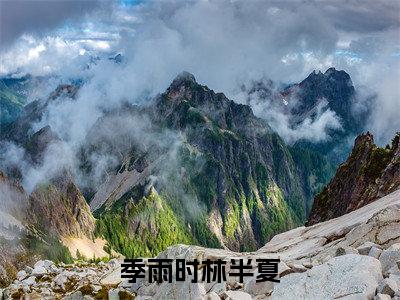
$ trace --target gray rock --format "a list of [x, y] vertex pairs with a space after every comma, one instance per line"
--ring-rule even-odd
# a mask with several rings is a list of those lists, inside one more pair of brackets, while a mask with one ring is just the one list
[[27, 274], [30, 275], [32, 272], [33, 270], [34, 269], [29, 266], [26, 266], [24, 269]]
[[63, 290], [65, 286], [64, 286], [67, 281], [68, 281], [68, 277], [64, 274], [60, 273], [62, 274], [57, 275], [53, 280], [54, 283], [59, 286], [63, 288]]
[[397, 284], [399, 287], [399, 293], [400, 291], [400, 275], [390, 274], [389, 277], [390, 278], [394, 280]]
[[216, 292], [210, 292], [206, 294], [203, 299], [206, 300], [219, 300], [221, 299]]
[[287, 276], [286, 275], [294, 272], [287, 264], [282, 261], [281, 261], [278, 266], [278, 269], [279, 277]]
[[36, 283], [36, 278], [35, 276], [31, 276], [22, 281], [22, 284], [27, 285], [32, 285]]
[[380, 261], [382, 265], [382, 271], [384, 275], [384, 276], [388, 276], [388, 273], [389, 269], [393, 268], [394, 266], [395, 270], [393, 270], [398, 272], [400, 271], [396, 263], [400, 260], [400, 243], [396, 243], [398, 244], [394, 244], [387, 249], [383, 251], [379, 258]]
[[226, 283], [224, 282], [219, 282], [221, 283], [215, 282], [217, 283], [213, 282], [211, 283], [207, 283], [205, 284], [205, 288], [207, 293], [214, 292], [219, 295], [226, 291]]
[[386, 294], [382, 294], [378, 293], [374, 298], [374, 300], [391, 300], [391, 297], [390, 296]]
[[121, 275], [121, 267], [118, 267], [112, 270], [104, 276], [102, 278], [100, 281], [101, 284], [106, 285], [116, 285], [120, 284], [122, 280]]
[[368, 254], [368, 255], [377, 259], [379, 259], [380, 256], [382, 252], [382, 249], [378, 248], [374, 246], [372, 247], [371, 248]]
[[356, 248], [359, 254], [364, 255], [369, 255], [369, 253], [372, 247], [378, 248], [382, 248], [380, 246], [376, 244], [369, 241], [367, 241], [363, 243], [363, 244]]
[[132, 283], [129, 283], [129, 279], [123, 279], [119, 285], [117, 286], [119, 287], [129, 289], [132, 287]]
[[244, 291], [252, 295], [263, 295], [267, 294], [269, 295], [272, 291], [274, 287], [274, 283], [269, 281], [261, 282], [256, 282], [256, 277], [253, 277], [253, 278], [245, 283], [244, 287]]
[[390, 295], [392, 297], [394, 296], [397, 291], [398, 291], [399, 287], [397, 283], [394, 279], [390, 278], [386, 278], [378, 285], [377, 290], [378, 293]]
[[32, 275], [35, 276], [40, 276], [46, 274], [47, 274], [47, 269], [42, 266], [35, 266], [33, 270], [32, 271]]
[[83, 296], [82, 292], [78, 291], [77, 291], [75, 292], [74, 292], [70, 294], [65, 296], [64, 299], [65, 300], [82, 300], [83, 298]]
[[306, 272], [308, 269], [301, 264], [293, 263], [295, 264], [289, 264], [287, 265], [291, 268], [292, 272], [299, 273]]
[[228, 300], [252, 300], [252, 297], [248, 293], [240, 291], [227, 291], [222, 294], [222, 298]]
[[53, 262], [49, 260], [39, 260], [39, 261], [35, 263], [34, 268], [38, 267], [42, 267], [46, 269], [47, 269], [54, 265], [54, 262]]
[[358, 250], [355, 249], [351, 247], [347, 246], [341, 246], [336, 249], [336, 256], [339, 256], [349, 254], [359, 254]]
[[119, 289], [110, 289], [108, 293], [108, 299], [111, 300], [119, 300]]
[[19, 271], [16, 275], [17, 279], [20, 281], [26, 278], [28, 274], [27, 273], [25, 270], [23, 270]]
[[206, 293], [205, 287], [203, 283], [192, 283], [187, 280], [183, 282], [174, 282], [172, 283], [164, 282], [161, 284], [153, 284], [146, 286], [142, 286], [138, 291], [139, 295], [144, 296], [152, 296], [152, 299], [185, 299], [202, 300]]
[[396, 266], [394, 266], [390, 268], [387, 272], [386, 274], [385, 272], [385, 276], [388, 277], [391, 275], [395, 275], [400, 276], [400, 271], [398, 267]]
[[381, 266], [377, 259], [367, 256], [352, 254], [334, 257], [326, 263], [315, 267], [303, 273], [296, 273], [290, 274], [282, 278], [280, 283], [275, 285], [271, 299], [329, 299], [345, 297], [350, 297], [356, 295], [361, 298], [370, 299], [374, 297], [376, 288], [382, 279]]
[[108, 264], [110, 267], [110, 268], [114, 269], [120, 266], [120, 264], [119, 260], [114, 258], [115, 259], [111, 259], [108, 263]]
[[46, 270], [50, 273], [59, 273], [60, 271], [60, 269], [53, 264], [54, 265], [51, 265], [47, 267], [46, 266]]

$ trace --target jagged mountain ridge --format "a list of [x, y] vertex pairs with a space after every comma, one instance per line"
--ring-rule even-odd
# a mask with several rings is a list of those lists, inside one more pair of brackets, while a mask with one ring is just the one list
[[[337, 165], [346, 159], [348, 154], [351, 150], [348, 141], [353, 139], [364, 130], [365, 124], [370, 108], [366, 107], [355, 109], [358, 95], [354, 87], [349, 74], [342, 70], [337, 70], [334, 68], [329, 68], [324, 73], [314, 71], [306, 78], [300, 82], [286, 86], [279, 86], [270, 80], [266, 80], [259, 82], [254, 82], [248, 87], [243, 87], [243, 90], [248, 92], [248, 104], [259, 109], [263, 107], [264, 103], [268, 103], [267, 108], [272, 107], [287, 116], [290, 128], [296, 128], [307, 119], [313, 122], [324, 113], [329, 110], [335, 114], [340, 124], [337, 128], [328, 128], [326, 131], [329, 139], [317, 141], [311, 141], [301, 138], [295, 141], [294, 148], [309, 149], [328, 156], [334, 165]], [[371, 102], [372, 98], [367, 101]]]
[[375, 145], [372, 134], [368, 133], [360, 135], [356, 138], [352, 152], [346, 161], [338, 169], [336, 174], [330, 182], [315, 198], [313, 207], [307, 224], [311, 225], [337, 217], [352, 211], [366, 205], [400, 187], [400, 132], [395, 136], [391, 145], [384, 148], [380, 148]]
[[[287, 147], [277, 134], [273, 132], [265, 122], [255, 117], [249, 106], [237, 104], [228, 99], [221, 93], [216, 93], [204, 86], [199, 85], [191, 74], [184, 73], [178, 76], [164, 94], [157, 98], [153, 104], [143, 110], [149, 115], [158, 130], [165, 128], [179, 132], [184, 135], [184, 140], [177, 151], [177, 158], [181, 174], [168, 174], [171, 185], [161, 183], [156, 187], [162, 197], [167, 200], [179, 217], [190, 225], [189, 233], [201, 243], [218, 239], [219, 243], [233, 249], [255, 249], [261, 241], [266, 241], [273, 233], [300, 223], [305, 216], [305, 202], [294, 163]], [[94, 197], [92, 208], [99, 208], [102, 201], [107, 207], [121, 205], [119, 198], [125, 198], [135, 186], [145, 185], [146, 177], [153, 174], [157, 175], [158, 161], [141, 153], [126, 160], [132, 162], [141, 158], [144, 163], [139, 170], [128, 166], [111, 178], [109, 187], [104, 187]], [[193, 222], [187, 216], [192, 212], [181, 209], [189, 204], [182, 203], [179, 195], [174, 189], [182, 188], [187, 197], [199, 206], [200, 220]], [[181, 187], [176, 187], [173, 183], [178, 181], [182, 183]], [[207, 223], [215, 224], [212, 229], [207, 227]], [[207, 239], [203, 231], [209, 231]], [[99, 194], [105, 196], [101, 202]], [[195, 164], [201, 160], [200, 166]]]
[[[299, 178], [303, 167], [295, 163], [290, 150], [279, 136], [273, 132], [265, 121], [255, 117], [248, 106], [238, 104], [196, 82], [193, 75], [185, 73], [176, 78], [166, 92], [155, 99], [153, 103], [145, 107], [136, 107], [128, 105], [106, 113], [94, 126], [87, 136], [87, 144], [82, 146], [81, 167], [89, 170], [93, 167], [86, 158], [100, 149], [117, 155], [119, 163], [108, 170], [109, 176], [105, 178], [101, 186], [95, 185], [86, 195], [99, 220], [96, 234], [107, 237], [110, 243], [120, 251], [146, 232], [159, 237], [158, 247], [150, 244], [141, 249], [135, 249], [133, 255], [155, 253], [171, 243], [186, 242], [190, 236], [191, 242], [214, 247], [224, 245], [232, 249], [249, 250], [257, 248], [275, 234], [299, 224], [305, 220], [307, 196], [304, 187], [310, 183]], [[30, 103], [19, 118], [3, 134], [3, 138], [10, 139], [24, 147], [32, 163], [40, 163], [47, 144], [58, 140], [48, 126], [31, 135], [31, 124], [41, 120], [48, 104], [54, 101], [71, 101], [79, 92], [79, 86], [61, 84], [48, 99]], [[109, 122], [119, 118], [124, 121], [116, 127], [116, 134], [124, 126], [123, 122], [138, 118], [143, 115], [151, 122], [145, 132], [151, 137], [149, 141], [128, 140], [121, 132], [121, 143], [115, 143], [116, 139], [96, 139], [96, 133], [105, 131]], [[164, 139], [166, 131], [181, 136], [175, 157], [177, 164], [166, 175], [164, 162], [170, 160], [171, 145], [160, 145], [157, 139]], [[151, 221], [140, 218], [140, 210], [153, 211], [148, 199], [156, 199], [165, 210]], [[175, 239], [169, 240], [162, 232], [171, 228], [172, 223], [176, 231]], [[151, 182], [154, 175], [159, 177], [157, 182]], [[111, 181], [118, 188], [108, 188]], [[115, 226], [122, 231], [115, 235]], [[113, 234], [119, 238], [111, 242]], [[149, 194], [150, 186], [154, 186], [153, 192]], [[45, 199], [49, 195], [43, 194], [40, 199]], [[187, 204], [194, 203], [194, 208]], [[196, 217], [192, 217], [194, 210]]]
[[[119, 161], [108, 170], [109, 174], [101, 186], [94, 186], [94, 196], [86, 195], [97, 219], [95, 230], [95, 221], [78, 187], [68, 171], [61, 170], [58, 177], [49, 178], [46, 184], [38, 186], [29, 198], [31, 216], [29, 224], [45, 233], [50, 233], [57, 238], [64, 236], [84, 236], [92, 238], [93, 234], [106, 238], [110, 247], [131, 257], [153, 255], [170, 245], [179, 243], [196, 244], [246, 251], [257, 248], [277, 233], [300, 224], [306, 213], [307, 196], [312, 188], [304, 189], [310, 182], [304, 179], [314, 173], [324, 178], [326, 163], [322, 160], [311, 167], [300, 163], [304, 157], [314, 152], [301, 153], [294, 148], [289, 148], [277, 134], [273, 132], [266, 122], [254, 116], [249, 106], [236, 104], [221, 93], [217, 93], [197, 83], [193, 75], [185, 73], [177, 77], [167, 90], [146, 107], [138, 107], [127, 105], [106, 113], [89, 131], [86, 144], [82, 145], [81, 168], [90, 170], [92, 162], [87, 160], [89, 154], [104, 151], [119, 155]], [[58, 138], [49, 127], [45, 127], [33, 134], [29, 132], [31, 120], [18, 119], [11, 127], [17, 137], [16, 142], [25, 147], [32, 163], [39, 164], [47, 145], [57, 142]], [[77, 86], [61, 86], [45, 102], [36, 102], [28, 108], [37, 112], [34, 116], [34, 121], [41, 120], [49, 101], [63, 101], [63, 97], [73, 98], [80, 92]], [[146, 133], [138, 136], [125, 135], [122, 129], [125, 122], [133, 119], [138, 120], [136, 124], [150, 122], [138, 133]], [[120, 131], [117, 142], [110, 136], [95, 135], [112, 124]], [[165, 163], [173, 159], [177, 164], [165, 174]], [[171, 137], [170, 143], [158, 143], [166, 137]], [[395, 174], [397, 164], [386, 174]], [[50, 200], [55, 200], [57, 209], [52, 208]], [[196, 206], [186, 207], [194, 199]], [[194, 217], [189, 211], [200, 212]], [[314, 161], [314, 156], [308, 158]]]

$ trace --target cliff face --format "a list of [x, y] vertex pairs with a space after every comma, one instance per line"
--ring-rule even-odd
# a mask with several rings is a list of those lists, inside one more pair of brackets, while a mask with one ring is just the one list
[[92, 237], [94, 232], [95, 224], [95, 220], [86, 201], [75, 184], [71, 176], [66, 172], [57, 177], [53, 178], [50, 182], [39, 185], [31, 194], [29, 198], [28, 216], [29, 224], [33, 225], [38, 230], [59, 237]]
[[365, 133], [357, 137], [352, 151], [348, 159], [339, 168], [336, 174], [329, 184], [315, 198], [314, 204], [307, 224], [310, 225], [337, 217], [352, 211], [374, 201], [374, 200], [395, 190], [400, 186], [400, 160], [399, 133], [393, 138], [392, 145], [385, 148], [379, 148], [374, 144], [373, 137], [370, 133]]

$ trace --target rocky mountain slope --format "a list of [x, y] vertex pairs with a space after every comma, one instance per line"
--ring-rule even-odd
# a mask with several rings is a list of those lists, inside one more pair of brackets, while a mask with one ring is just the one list
[[[176, 78], [166, 92], [157, 97], [150, 106], [138, 109], [133, 107], [106, 116], [94, 126], [93, 132], [98, 132], [118, 119], [135, 118], [139, 115], [150, 117], [151, 125], [143, 135], [154, 136], [154, 140], [132, 142], [133, 147], [120, 152], [124, 153], [118, 172], [111, 174], [94, 194], [90, 204], [102, 225], [98, 233], [109, 236], [108, 228], [125, 227], [120, 238], [125, 244], [140, 236], [150, 228], [151, 224], [145, 220], [136, 220], [138, 213], [137, 207], [148, 207], [140, 204], [147, 195], [149, 181], [153, 185], [163, 206], [171, 208], [174, 215], [172, 219], [182, 239], [190, 235], [194, 243], [217, 247], [221, 245], [236, 250], [251, 250], [260, 246], [275, 234], [301, 224], [305, 217], [306, 197], [300, 180], [299, 169], [295, 163], [289, 149], [280, 137], [272, 131], [266, 122], [254, 116], [249, 106], [237, 104], [223, 95], [197, 83], [192, 74], [184, 73]], [[154, 142], [170, 131], [178, 135], [177, 141], [174, 145]], [[102, 139], [102, 147], [97, 147], [95, 141], [84, 153], [89, 156], [105, 147], [115, 152], [114, 145], [106, 146]], [[152, 233], [162, 232], [162, 228], [153, 225]], [[145, 249], [144, 253], [161, 249]], [[156, 182], [151, 182], [149, 178], [157, 178]], [[113, 241], [114, 246], [122, 243]], [[138, 231], [137, 222], [142, 225]]]
[[391, 145], [384, 148], [377, 147], [374, 143], [373, 137], [370, 133], [366, 133], [357, 137], [352, 152], [346, 162], [340, 165], [335, 176], [327, 186], [316, 196], [307, 225], [312, 225], [333, 218], [340, 216], [363, 206], [399, 188], [400, 184], [400, 134], [398, 133], [394, 138]]
[[[276, 236], [262, 248], [255, 252], [239, 253], [221, 249], [210, 249], [196, 246], [176, 245], [159, 254], [158, 258], [194, 260], [192, 259], [215, 261], [219, 259], [227, 261], [226, 269], [229, 273], [231, 259], [252, 259], [253, 272], [257, 275], [257, 269], [253, 262], [257, 259], [281, 258], [278, 268], [280, 283], [264, 282], [257, 283], [255, 276], [244, 277], [243, 284], [236, 276], [228, 276], [227, 280], [221, 283], [207, 282], [190, 283], [191, 276], [185, 281], [177, 281], [158, 283], [149, 283], [147, 278], [139, 279], [134, 285], [120, 278], [121, 271], [120, 262], [113, 260], [108, 263], [93, 264], [57, 265], [49, 261], [39, 261], [33, 267], [18, 272], [18, 279], [1, 293], [6, 297], [20, 297], [24, 295], [59, 299], [216, 299], [393, 299], [400, 297], [400, 208], [400, 189], [365, 206], [338, 218], [308, 227], [300, 227]], [[201, 279], [203, 264], [198, 272]], [[147, 265], [144, 273], [149, 274]]]
[[[65, 261], [72, 261], [72, 256], [77, 257], [76, 251], [71, 254], [72, 247], [67, 248], [68, 243], [62, 243], [62, 239], [72, 240], [86, 239], [94, 240], [95, 221], [85, 200], [70, 176], [63, 174], [60, 178], [39, 185], [29, 196], [24, 190], [17, 180], [11, 179], [0, 172], [0, 200], [1, 206], [0, 240], [0, 285], [4, 285], [15, 276], [16, 268], [29, 264], [41, 257], [51, 259], [58, 262]], [[102, 257], [108, 254], [101, 250]], [[88, 243], [95, 246], [95, 241]], [[81, 250], [84, 255], [88, 252]], [[92, 257], [89, 250], [89, 257]]]

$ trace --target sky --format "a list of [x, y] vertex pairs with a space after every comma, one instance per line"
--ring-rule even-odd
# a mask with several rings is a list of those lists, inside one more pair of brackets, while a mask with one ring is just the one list
[[[349, 73], [359, 93], [358, 106], [372, 94], [378, 95], [368, 125], [379, 143], [387, 143], [400, 128], [400, 1], [390, 0], [340, 1], [136, 1], [132, 0], [116, 1], [8, 1], [1, 0], [0, 5], [0, 75], [18, 74], [57, 75], [66, 80], [76, 77], [90, 78], [90, 84], [81, 92], [79, 108], [93, 116], [84, 122], [76, 119], [85, 117], [73, 107], [55, 107], [49, 113], [49, 123], [71, 139], [78, 140], [82, 138], [98, 116], [98, 107], [111, 107], [124, 100], [139, 103], [145, 98], [164, 91], [176, 75], [184, 70], [193, 73], [198, 81], [217, 91], [221, 91], [237, 102], [245, 102], [239, 87], [245, 83], [266, 78], [282, 83], [299, 82], [315, 69], [323, 72], [331, 66]], [[301, 127], [302, 136], [322, 138], [328, 126], [338, 126], [333, 115], [322, 115], [318, 122]], [[106, 59], [89, 69], [83, 67], [93, 56], [108, 57], [118, 53], [123, 54], [125, 62], [122, 66], [116, 66]], [[286, 124], [275, 127], [289, 142], [299, 136], [299, 132], [287, 131]], [[60, 124], [59, 117], [76, 126], [74, 133]]]

